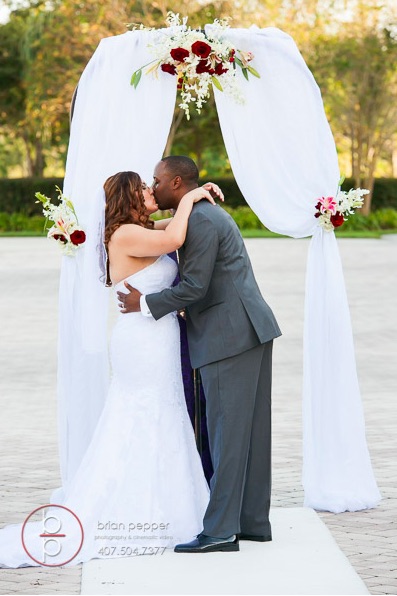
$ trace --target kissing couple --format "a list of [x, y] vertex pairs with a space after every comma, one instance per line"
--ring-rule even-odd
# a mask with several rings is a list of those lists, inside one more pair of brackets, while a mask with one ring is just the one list
[[[178, 553], [208, 553], [216, 551], [239, 551], [239, 540], [270, 541], [272, 537], [269, 519], [271, 484], [271, 384], [273, 339], [281, 335], [274, 315], [260, 293], [242, 237], [232, 217], [214, 201], [213, 195], [223, 199], [220, 189], [212, 183], [198, 186], [199, 173], [195, 163], [186, 156], [171, 156], [162, 159], [155, 167], [152, 187], [147, 186], [136, 172], [120, 172], [108, 178], [104, 185], [106, 203], [104, 237], [107, 254], [107, 284], [112, 286], [121, 310], [111, 334], [110, 353], [112, 376], [106, 401], [90, 444], [73, 479], [66, 489], [63, 505], [77, 514], [84, 528], [84, 543], [70, 566], [96, 558], [142, 554], [137, 549], [172, 548]], [[181, 370], [180, 335], [177, 312], [185, 310], [190, 357], [193, 368], [199, 369], [206, 400], [207, 427], [213, 472], [208, 488], [186, 406]], [[13, 567], [33, 565], [21, 546], [17, 525], [0, 529], [0, 566]], [[153, 222], [149, 216], [158, 210], [173, 210], [174, 217]], [[168, 254], [178, 249], [180, 282], [172, 287], [179, 266]], [[116, 548], [121, 540], [124, 550]]]

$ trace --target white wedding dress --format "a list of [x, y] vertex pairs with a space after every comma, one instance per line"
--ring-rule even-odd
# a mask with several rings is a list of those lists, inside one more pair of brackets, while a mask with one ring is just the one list
[[[120, 314], [113, 329], [111, 344], [112, 379], [107, 399], [92, 440], [73, 480], [64, 490], [65, 496], [61, 504], [77, 515], [83, 527], [84, 537], [80, 551], [74, 556], [82, 533], [77, 524], [73, 525], [66, 509], [51, 509], [59, 521], [48, 522], [43, 530], [43, 521], [31, 521], [24, 527], [24, 544], [37, 563], [26, 553], [21, 540], [22, 523], [10, 525], [0, 530], [0, 567], [35, 566], [44, 560], [48, 563], [60, 564], [73, 565], [93, 559], [131, 556], [157, 553], [159, 549], [172, 548], [175, 544], [192, 540], [202, 529], [202, 521], [209, 499], [209, 491], [195, 443], [192, 426], [187, 412], [181, 375], [179, 325], [174, 312], [157, 321], [140, 313]], [[170, 286], [176, 275], [176, 263], [164, 254], [146, 268], [128, 277], [127, 281], [144, 293], [155, 292]], [[58, 533], [61, 523], [64, 536], [56, 539], [46, 546], [47, 557], [43, 559], [43, 532]], [[55, 540], [59, 541], [62, 552], [55, 558]], [[115, 285], [114, 290], [127, 291], [122, 281]]]

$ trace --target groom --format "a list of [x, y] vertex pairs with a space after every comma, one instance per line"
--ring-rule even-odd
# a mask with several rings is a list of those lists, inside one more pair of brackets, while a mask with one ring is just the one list
[[[153, 316], [156, 320], [171, 312], [185, 308], [190, 356], [193, 368], [199, 368], [207, 403], [207, 422], [211, 455], [214, 471], [210, 484], [210, 499], [203, 521], [203, 531], [191, 543], [176, 545], [175, 552], [239, 551], [239, 540], [271, 541], [269, 517], [271, 485], [271, 379], [273, 339], [281, 334], [273, 313], [260, 293], [242, 237], [232, 218], [225, 210], [206, 201], [202, 201], [194, 205], [190, 218], [185, 243], [179, 250], [180, 283], [172, 288], [144, 296], [127, 284], [130, 294], [118, 294], [119, 299], [124, 302], [124, 312], [135, 312], [141, 310], [144, 316]], [[155, 198], [161, 210], [176, 209], [183, 194], [198, 186], [198, 169], [190, 158], [182, 156], [171, 156], [162, 159], [155, 168], [153, 187]]]

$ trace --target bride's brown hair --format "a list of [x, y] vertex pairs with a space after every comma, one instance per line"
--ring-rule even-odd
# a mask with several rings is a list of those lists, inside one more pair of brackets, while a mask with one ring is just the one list
[[[142, 188], [142, 181], [140, 177], [137, 173], [130, 171], [124, 171], [111, 176], [104, 182], [104, 187], [106, 199], [105, 212], [105, 219], [104, 242], [107, 254], [108, 252], [108, 244], [114, 232], [121, 226], [125, 224], [136, 224], [148, 228], [154, 228], [154, 222], [150, 220], [146, 210]], [[107, 276], [106, 285], [111, 285], [109, 273], [109, 261], [107, 258]]]

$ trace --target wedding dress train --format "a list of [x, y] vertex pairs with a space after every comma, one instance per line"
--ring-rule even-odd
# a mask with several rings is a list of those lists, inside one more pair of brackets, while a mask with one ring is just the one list
[[[175, 312], [157, 321], [140, 313], [120, 314], [113, 330], [110, 344], [112, 379], [105, 405], [89, 447], [73, 480], [64, 490], [63, 509], [51, 509], [51, 520], [29, 521], [23, 529], [24, 544], [21, 538], [22, 524], [9, 525], [0, 530], [0, 568], [39, 565], [45, 552], [47, 564], [75, 565], [93, 558], [107, 558], [159, 553], [159, 549], [170, 548], [178, 543], [189, 541], [202, 530], [202, 521], [209, 499], [209, 493], [186, 407], [181, 374], [179, 328]], [[176, 274], [176, 263], [164, 254], [146, 268], [128, 277], [127, 281], [144, 293], [155, 292], [171, 286]], [[113, 290], [127, 291], [122, 281]], [[80, 520], [84, 535], [82, 539], [81, 529], [70, 512]], [[49, 541], [44, 550], [43, 540]], [[53, 534], [51, 546], [49, 538]]]

